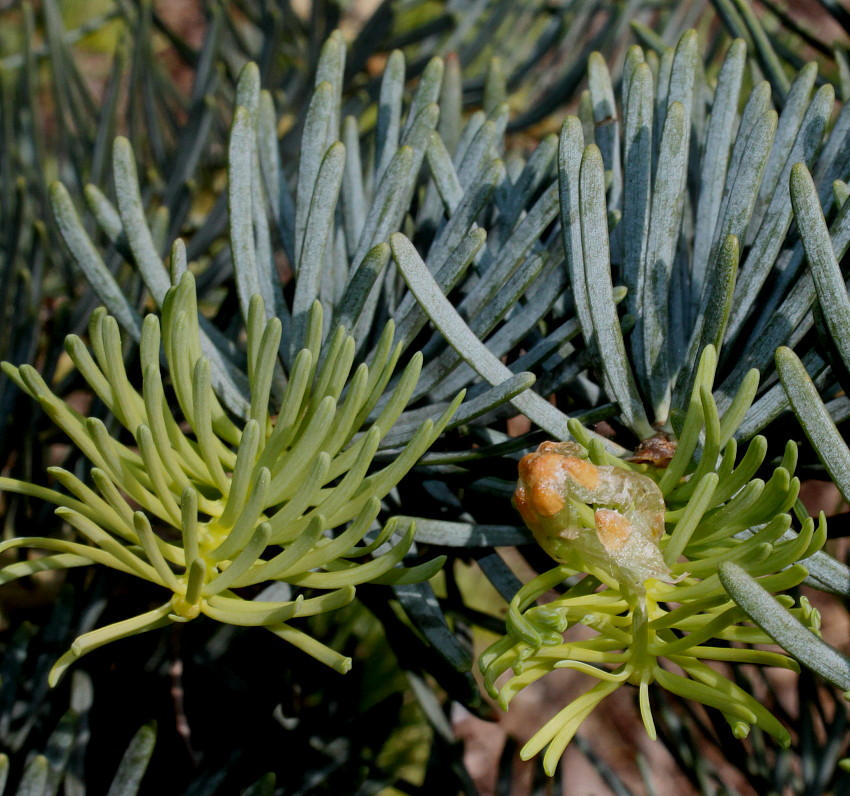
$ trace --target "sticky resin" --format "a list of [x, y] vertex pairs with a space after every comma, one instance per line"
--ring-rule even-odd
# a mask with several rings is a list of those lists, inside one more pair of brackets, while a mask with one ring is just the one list
[[515, 505], [542, 548], [556, 561], [579, 567], [584, 563], [601, 569], [639, 593], [644, 591], [644, 582], [649, 578], [669, 579], [670, 572], [658, 547], [664, 532], [665, 503], [660, 489], [651, 478], [625, 468], [614, 466], [597, 466], [587, 459], [583, 447], [571, 442], [543, 442], [536, 451], [523, 457], [519, 465], [519, 479], [514, 498]]

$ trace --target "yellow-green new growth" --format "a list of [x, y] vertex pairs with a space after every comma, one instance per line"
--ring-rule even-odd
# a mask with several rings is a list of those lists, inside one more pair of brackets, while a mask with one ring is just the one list
[[[53, 477], [69, 494], [8, 478], [0, 478], [0, 488], [57, 503], [56, 514], [76, 529], [88, 544], [56, 538], [29, 537], [10, 539], [0, 550], [26, 546], [52, 552], [46, 557], [11, 564], [0, 572], [0, 584], [47, 569], [102, 564], [162, 586], [169, 594], [157, 609], [81, 635], [51, 670], [51, 685], [80, 656], [112, 640], [204, 615], [225, 623], [263, 627], [342, 673], [350, 669], [350, 660], [290, 624], [290, 620], [340, 608], [353, 600], [356, 585], [364, 582], [401, 583], [427, 579], [442, 566], [442, 558], [409, 569], [398, 566], [412, 544], [415, 526], [390, 519], [374, 538], [364, 539], [376, 522], [382, 500], [439, 435], [463, 399], [460, 394], [436, 421], [426, 420], [391, 464], [368, 473], [380, 442], [403, 411], [414, 390], [421, 367], [421, 355], [412, 357], [391, 394], [379, 404], [401, 353], [401, 345], [393, 346], [394, 324], [387, 324], [370, 364], [359, 364], [350, 378], [356, 343], [341, 327], [322, 344], [322, 308], [317, 301], [311, 309], [305, 347], [295, 357], [275, 418], [268, 413], [273, 382], [279, 377], [280, 320], [267, 318], [259, 295], [252, 299], [247, 327], [247, 353], [250, 400], [249, 419], [240, 427], [226, 414], [211, 386], [209, 362], [201, 352], [194, 278], [187, 271], [168, 292], [159, 317], [145, 317], [140, 348], [142, 391], [134, 389], [126, 372], [117, 322], [102, 309], [94, 312], [89, 329], [92, 352], [73, 334], [66, 339], [66, 352], [94, 392], [131, 436], [127, 444], [110, 434], [102, 421], [84, 417], [55, 395], [33, 367], [3, 364], [3, 371], [34, 399], [94, 465], [91, 474], [94, 489], [63, 468], [49, 468]], [[264, 602], [241, 598], [237, 589], [282, 580], [302, 591], [290, 601]], [[159, 366], [163, 352], [180, 413], [171, 412]]]
[[[737, 737], [745, 737], [754, 724], [787, 746], [790, 733], [758, 700], [703, 661], [760, 664], [798, 670], [796, 662], [786, 655], [752, 647], [773, 642], [726, 593], [718, 574], [721, 562], [735, 561], [771, 593], [783, 592], [799, 584], [808, 574], [801, 562], [820, 549], [826, 538], [825, 518], [809, 519], [798, 500], [799, 480], [793, 476], [797, 447], [789, 441], [783, 459], [767, 481], [754, 477], [766, 457], [766, 439], [755, 437], [739, 461], [734, 433], [755, 396], [759, 373], [752, 371], [721, 419], [711, 393], [717, 354], [710, 345], [703, 353], [676, 452], [666, 468], [623, 461], [610, 454], [577, 423], [571, 422], [570, 431], [579, 443], [546, 443], [522, 465], [516, 504], [540, 543], [561, 564], [521, 587], [510, 604], [506, 620], [507, 634], [483, 653], [479, 661], [487, 689], [504, 710], [520, 690], [556, 668], [571, 668], [597, 678], [598, 684], [566, 706], [534, 735], [520, 753], [525, 760], [546, 748], [543, 767], [550, 775], [582, 722], [605, 697], [626, 682], [638, 686], [641, 715], [649, 736], [656, 738], [647, 689], [652, 682], [678, 695], [720, 710]], [[791, 613], [817, 631], [819, 615], [803, 597]], [[563, 633], [576, 624], [592, 628], [597, 635], [585, 640], [566, 640]], [[619, 469], [642, 477], [618, 479], [619, 492], [605, 491], [603, 482]], [[538, 606], [537, 600], [570, 577], [575, 582], [555, 599]], [[646, 476], [656, 482], [662, 513], [647, 495]], [[792, 508], [800, 521], [800, 531], [790, 531]], [[788, 608], [795, 603], [789, 595], [776, 598]], [[496, 681], [509, 669], [513, 675], [497, 688]]]

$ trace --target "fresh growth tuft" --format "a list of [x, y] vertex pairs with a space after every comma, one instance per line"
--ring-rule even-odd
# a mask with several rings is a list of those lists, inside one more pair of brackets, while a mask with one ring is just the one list
[[[43, 537], [14, 538], [0, 545], [0, 552], [21, 546], [46, 550], [52, 555], [9, 565], [0, 574], [2, 583], [43, 570], [101, 564], [157, 584], [169, 592], [167, 600], [149, 612], [82, 635], [52, 669], [50, 680], [54, 685], [68, 665], [86, 653], [113, 640], [205, 615], [219, 622], [265, 628], [342, 673], [350, 668], [350, 659], [322, 644], [289, 622], [349, 604], [360, 582], [407, 583], [429, 578], [442, 566], [441, 558], [407, 569], [397, 567], [413, 543], [414, 524], [391, 520], [373, 534], [383, 498], [440, 434], [463, 398], [459, 395], [436, 422], [426, 419], [395, 458], [384, 467], [369, 471], [380, 441], [392, 427], [415, 390], [422, 358], [413, 356], [391, 393], [384, 392], [397, 363], [401, 347], [393, 344], [394, 324], [388, 323], [374, 357], [351, 372], [355, 342], [341, 327], [321, 346], [322, 307], [315, 301], [305, 324], [307, 345], [295, 354], [286, 379], [278, 363], [282, 332], [278, 319], [267, 320], [261, 297], [251, 297], [247, 335], [250, 406], [248, 421], [236, 424], [222, 407], [211, 386], [210, 362], [202, 355], [194, 277], [180, 265], [182, 250], [178, 245], [173, 258], [176, 283], [166, 292], [161, 317], [150, 314], [143, 321], [140, 346], [141, 392], [134, 389], [127, 374], [117, 322], [102, 309], [94, 312], [89, 329], [92, 352], [73, 334], [66, 339], [66, 351], [91, 388], [129, 435], [125, 442], [110, 433], [103, 421], [83, 416], [55, 396], [33, 367], [2, 365], [6, 374], [34, 399], [92, 463], [93, 490], [66, 469], [51, 467], [51, 475], [69, 494], [8, 478], [0, 478], [0, 488], [57, 503], [56, 513], [90, 543]], [[270, 603], [240, 594], [240, 589], [284, 581], [298, 591], [294, 598]], [[172, 412], [159, 358], [164, 357], [179, 412]], [[276, 389], [280, 392], [277, 415], [269, 410]]]
[[[544, 767], [550, 775], [581, 723], [604, 698], [626, 682], [639, 687], [641, 714], [649, 736], [656, 737], [647, 688], [654, 682], [673, 693], [720, 710], [738, 738], [745, 737], [754, 724], [787, 746], [790, 733], [756, 698], [706, 664], [706, 660], [761, 664], [797, 670], [797, 663], [786, 655], [752, 647], [774, 642], [769, 634], [749, 623], [747, 614], [729, 597], [718, 574], [723, 563], [735, 562], [769, 592], [784, 592], [805, 580], [808, 571], [798, 563], [818, 551], [826, 539], [826, 522], [802, 517], [798, 502], [799, 480], [793, 476], [797, 456], [795, 444], [789, 443], [781, 463], [766, 482], [754, 476], [766, 459], [766, 439], [756, 436], [741, 456], [733, 435], [755, 392], [757, 376], [754, 372], [722, 418], [710, 393], [717, 361], [713, 347], [704, 350], [677, 449], [667, 466], [622, 461], [608, 453], [575, 422], [570, 430], [586, 447], [545, 444], [520, 465], [522, 478], [515, 502], [537, 538], [559, 565], [522, 586], [509, 605], [506, 635], [481, 655], [480, 664], [489, 693], [505, 708], [520, 690], [556, 668], [571, 668], [597, 678], [599, 684], [564, 708], [526, 743], [521, 755], [527, 759], [545, 748]], [[803, 600], [790, 613], [817, 630], [818, 614]], [[580, 624], [597, 633], [587, 640], [565, 640], [563, 633]], [[538, 606], [541, 596], [565, 583], [560, 595]], [[791, 531], [792, 508], [799, 515], [800, 531]], [[510, 668], [513, 675], [498, 688], [495, 681]], [[795, 601], [785, 594], [778, 599], [787, 608]], [[741, 642], [746, 646], [732, 646], [718, 642]], [[614, 481], [618, 489], [606, 489]]]

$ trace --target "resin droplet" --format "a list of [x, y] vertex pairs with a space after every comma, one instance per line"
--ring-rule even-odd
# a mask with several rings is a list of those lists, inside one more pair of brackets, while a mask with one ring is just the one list
[[616, 466], [598, 466], [586, 459], [584, 449], [574, 443], [544, 442], [536, 452], [524, 456], [519, 465], [519, 480], [514, 498], [515, 505], [538, 542], [554, 560], [579, 567], [583, 564], [601, 568], [632, 588], [641, 591], [645, 580], [651, 577], [669, 579], [669, 569], [664, 562], [658, 545], [664, 533], [665, 504], [658, 485], [647, 476]]

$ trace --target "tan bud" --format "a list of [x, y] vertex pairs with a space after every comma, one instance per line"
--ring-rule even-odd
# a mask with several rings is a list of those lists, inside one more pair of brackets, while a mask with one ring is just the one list
[[591, 462], [587, 460], [571, 456], [562, 457], [562, 466], [573, 480], [590, 491], [597, 489], [600, 479], [598, 467]]
[[628, 541], [632, 532], [632, 526], [626, 517], [615, 510], [601, 508], [594, 512], [597, 534], [604, 547], [610, 551], [620, 551]]

